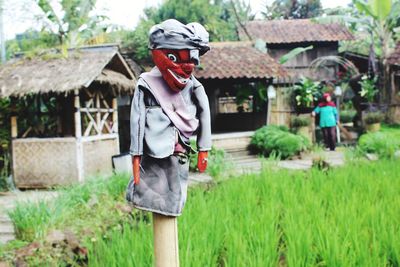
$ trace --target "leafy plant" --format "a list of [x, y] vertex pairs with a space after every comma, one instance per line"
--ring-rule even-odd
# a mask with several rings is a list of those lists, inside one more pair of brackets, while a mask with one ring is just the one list
[[310, 145], [309, 141], [304, 136], [291, 133], [289, 131], [286, 127], [280, 126], [275, 126], [271, 125], [269, 126], [265, 126], [257, 130], [252, 137], [251, 141], [251, 145], [260, 153], [266, 156], [268, 156], [273, 153], [277, 155], [282, 158], [288, 158], [308, 149]]
[[366, 124], [370, 124], [379, 123], [383, 121], [385, 117], [384, 116], [381, 112], [370, 112], [366, 114], [364, 120]]
[[340, 122], [343, 123], [348, 123], [353, 122], [353, 120], [357, 112], [354, 110], [342, 110], [344, 111], [340, 111]]
[[304, 77], [302, 77], [299, 84], [294, 85], [294, 90], [295, 98], [297, 106], [311, 107], [312, 106], [314, 101], [316, 101], [321, 97], [320, 83], [312, 80], [312, 79]]
[[309, 126], [311, 122], [310, 119], [310, 118], [298, 116], [293, 116], [295, 117], [291, 117], [291, 119], [290, 126], [294, 128], [305, 127], [305, 126]]
[[298, 55], [314, 48], [313, 47], [311, 44], [311, 46], [305, 47], [298, 47], [293, 49], [289, 52], [281, 57], [280, 56], [279, 62], [280, 64], [284, 64], [288, 61], [294, 58]]
[[361, 85], [361, 89], [359, 93], [361, 97], [363, 97], [369, 101], [367, 102], [373, 102], [375, 96], [378, 92], [377, 87], [376, 89], [377, 76], [371, 79], [367, 75], [363, 75], [359, 84]]

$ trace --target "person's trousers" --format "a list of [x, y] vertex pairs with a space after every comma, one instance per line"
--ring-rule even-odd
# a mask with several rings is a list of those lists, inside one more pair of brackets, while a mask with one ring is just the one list
[[336, 144], [336, 126], [332, 126], [334, 127], [322, 127], [322, 130], [325, 146], [328, 148], [332, 151], [335, 150]]

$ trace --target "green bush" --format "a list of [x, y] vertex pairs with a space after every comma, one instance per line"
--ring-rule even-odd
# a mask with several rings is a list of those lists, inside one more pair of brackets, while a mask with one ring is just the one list
[[370, 124], [379, 123], [383, 121], [384, 119], [384, 115], [380, 112], [371, 112], [366, 114], [364, 120], [366, 124]]
[[357, 149], [361, 154], [372, 153], [377, 154], [381, 158], [393, 158], [396, 151], [400, 149], [400, 129], [395, 127], [387, 126], [382, 126], [382, 130], [378, 132], [370, 132], [362, 135], [359, 140]]
[[311, 122], [310, 119], [311, 118], [305, 117], [296, 116], [291, 118], [291, 127], [296, 128], [302, 127], [309, 126]]
[[251, 141], [251, 145], [256, 149], [256, 151], [266, 156], [273, 154], [277, 155], [282, 158], [287, 158], [297, 154], [308, 149], [310, 145], [309, 141], [303, 136], [294, 134], [289, 132], [287, 128], [283, 126], [272, 126], [265, 126], [257, 130], [252, 137]]
[[344, 111], [340, 111], [340, 122], [343, 123], [349, 123], [353, 122], [353, 120], [357, 112], [354, 110], [342, 110]]

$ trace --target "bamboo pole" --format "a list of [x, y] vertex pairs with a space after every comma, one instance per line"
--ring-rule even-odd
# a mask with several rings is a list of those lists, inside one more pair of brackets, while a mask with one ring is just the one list
[[112, 101], [112, 110], [113, 108], [112, 117], [113, 124], [112, 126], [113, 132], [118, 133], [118, 109], [117, 98], [113, 98]]
[[79, 90], [74, 90], [74, 106], [75, 110], [74, 114], [75, 130], [75, 136], [77, 139], [76, 145], [77, 153], [77, 158], [76, 156], [77, 164], [77, 168], [78, 180], [79, 182], [83, 182], [84, 175], [83, 158], [82, 134], [81, 118], [80, 101]]
[[[100, 130], [101, 130], [100, 126], [101, 120], [101, 114], [100, 107], [101, 109], [100, 102], [100, 92], [97, 92], [96, 95], [96, 106], [97, 110], [96, 117], [96, 123]], [[97, 133], [100, 135], [103, 133], [99, 132]]]
[[16, 116], [11, 116], [11, 137], [13, 138], [17, 138], [18, 136], [17, 118]]
[[74, 90], [74, 106], [75, 110], [74, 114], [75, 130], [75, 136], [79, 139], [82, 135], [81, 123], [80, 104], [79, 90]]
[[155, 267], [179, 267], [179, 254], [178, 237], [177, 218], [175, 217], [166, 216], [155, 213], [153, 213], [154, 246]]

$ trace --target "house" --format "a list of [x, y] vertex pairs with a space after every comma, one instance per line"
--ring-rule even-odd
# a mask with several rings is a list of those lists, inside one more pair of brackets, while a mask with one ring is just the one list
[[212, 49], [201, 58], [200, 67], [195, 71], [195, 76], [204, 86], [209, 99], [211, 111], [213, 133], [247, 131], [252, 131], [266, 124], [267, 120], [268, 103], [267, 98], [267, 89], [269, 85], [279, 86], [288, 76], [285, 69], [266, 53], [255, 48], [252, 42], [217, 42], [209, 44]]
[[257, 20], [251, 21], [245, 24], [246, 31], [240, 28], [239, 33], [241, 40], [247, 40], [249, 35], [253, 41], [261, 40], [265, 43], [269, 55], [276, 60], [278, 60], [293, 49], [299, 47], [308, 47], [312, 45], [313, 48], [297, 56], [283, 64], [289, 71], [296, 82], [300, 76], [310, 77], [322, 81], [331, 81], [336, 80], [338, 67], [334, 61], [328, 62], [321, 68], [316, 71], [310, 69], [311, 63], [318, 58], [330, 56], [338, 56], [339, 41], [353, 40], [353, 35], [343, 26], [339, 24], [320, 24], [308, 19], [296, 19], [294, 20]]
[[82, 182], [87, 177], [99, 174], [111, 173], [112, 168], [111, 157], [119, 153], [118, 118], [118, 110], [117, 97], [126, 94], [132, 94], [136, 83], [135, 77], [115, 45], [101, 45], [69, 50], [67, 57], [59, 53], [47, 54], [31, 59], [22, 58], [11, 61], [0, 67], [0, 97], [9, 97], [14, 104], [15, 114], [11, 117], [12, 155], [12, 171], [15, 184], [20, 188], [37, 188], [71, 184], [77, 182]]

